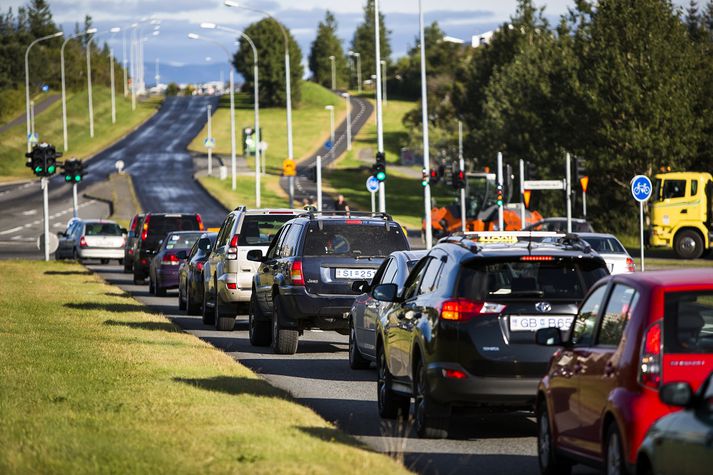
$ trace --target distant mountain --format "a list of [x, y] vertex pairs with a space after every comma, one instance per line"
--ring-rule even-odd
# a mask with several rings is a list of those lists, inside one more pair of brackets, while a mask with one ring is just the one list
[[[229, 65], [225, 63], [218, 64], [214, 63], [208, 63], [204, 64], [190, 64], [178, 66], [166, 64], [159, 64], [160, 82], [166, 84], [173, 82], [180, 84], [189, 83], [202, 83], [212, 81], [218, 81], [222, 78], [226, 83], [229, 79]], [[145, 63], [145, 77], [147, 85], [151, 86], [155, 84], [155, 63]], [[236, 73], [234, 80], [236, 85], [243, 82], [242, 76]]]

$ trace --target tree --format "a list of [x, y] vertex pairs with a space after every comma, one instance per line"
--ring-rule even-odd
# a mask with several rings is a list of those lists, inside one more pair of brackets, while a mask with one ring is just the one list
[[345, 55], [340, 41], [336, 34], [337, 26], [336, 20], [333, 14], [327, 9], [324, 21], [319, 23], [316, 37], [312, 44], [308, 61], [310, 70], [312, 71], [314, 81], [328, 88], [331, 88], [331, 63], [330, 56], [334, 57], [336, 73], [336, 84], [338, 88], [346, 83], [346, 74], [347, 68]]
[[[260, 100], [260, 106], [285, 106], [286, 102], [285, 72], [284, 55], [284, 38], [280, 28], [285, 28], [288, 40], [288, 46], [290, 54], [291, 90], [293, 103], [298, 103], [301, 97], [301, 86], [300, 81], [304, 74], [302, 63], [302, 53], [297, 43], [287, 29], [272, 18], [266, 18], [248, 26], [243, 32], [253, 40], [258, 53]], [[245, 86], [252, 94], [253, 88], [253, 51], [247, 40], [241, 37], [239, 41], [239, 48], [233, 57], [233, 65], [245, 79]]]
[[[364, 9], [364, 22], [357, 27], [354, 33], [351, 45], [351, 50], [360, 54], [360, 58], [362, 70], [362, 80], [368, 79], [371, 75], [376, 73], [375, 56], [375, 24], [374, 20], [375, 14], [374, 0], [367, 0]], [[380, 53], [381, 59], [388, 62], [391, 55], [391, 50], [389, 36], [390, 32], [386, 28], [383, 14], [379, 12], [380, 32]]]
[[179, 86], [174, 82], [172, 82], [168, 84], [165, 92], [166, 96], [174, 96], [178, 95], [179, 91], [180, 91]]

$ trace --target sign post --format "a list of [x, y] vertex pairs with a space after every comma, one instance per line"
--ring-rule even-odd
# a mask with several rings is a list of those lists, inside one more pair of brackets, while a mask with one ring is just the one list
[[639, 202], [640, 212], [640, 232], [641, 262], [641, 272], [645, 271], [644, 256], [644, 204], [651, 197], [652, 191], [652, 184], [649, 178], [644, 175], [636, 175], [631, 181], [631, 191], [634, 198]]
[[288, 177], [289, 193], [289, 207], [293, 209], [294, 199], [294, 178], [296, 174], [296, 163], [294, 159], [288, 158], [283, 161], [283, 175]]
[[589, 178], [588, 176], [584, 176], [580, 178], [580, 183], [582, 190], [583, 194], [582, 195], [583, 201], [582, 206], [583, 204], [583, 216], [586, 220], [587, 214], [586, 198]]
[[369, 176], [366, 181], [366, 189], [370, 192], [371, 198], [371, 209], [372, 213], [376, 213], [376, 200], [375, 195], [379, 188], [379, 181], [373, 176]]
[[322, 194], [322, 159], [320, 155], [317, 155], [316, 160], [316, 168], [317, 202], [317, 210], [321, 212], [323, 203]]

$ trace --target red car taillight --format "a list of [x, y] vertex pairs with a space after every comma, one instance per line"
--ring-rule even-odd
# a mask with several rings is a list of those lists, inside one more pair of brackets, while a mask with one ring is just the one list
[[167, 252], [162, 258], [162, 265], [179, 265], [180, 261], [180, 260], [177, 255], [173, 254], [168, 254]]
[[635, 272], [635, 265], [633, 259], [629, 257], [629, 258], [626, 259], [626, 263], [628, 271], [629, 272]]
[[662, 341], [662, 327], [660, 321], [653, 324], [646, 330], [642, 344], [639, 367], [638, 379], [640, 384], [651, 389], [658, 389], [661, 383]]
[[80, 246], [81, 248], [85, 248], [88, 247], [86, 240], [84, 236], [83, 235], [80, 239]]
[[302, 262], [301, 260], [296, 260], [291, 263], [290, 271], [290, 275], [291, 281], [293, 285], [305, 285]]
[[226, 252], [226, 259], [231, 260], [237, 260], [238, 250], [237, 245], [238, 247], [239, 234], [234, 234], [231, 239], [228, 248]]
[[202, 232], [205, 228], [203, 223], [200, 214], [196, 214], [196, 219], [198, 223], [200, 232], [201, 230]]
[[502, 312], [506, 307], [505, 305], [494, 303], [479, 301], [473, 301], [459, 297], [458, 299], [448, 300], [442, 303], [440, 318], [444, 320], [455, 321], [467, 321], [477, 316], [496, 315]]
[[146, 215], [145, 219], [144, 220], [142, 232], [141, 236], [141, 240], [144, 241], [147, 239], [149, 224], [151, 215]]
[[196, 269], [199, 271], [203, 271], [204, 263], [202, 262], [197, 262], [196, 265]]

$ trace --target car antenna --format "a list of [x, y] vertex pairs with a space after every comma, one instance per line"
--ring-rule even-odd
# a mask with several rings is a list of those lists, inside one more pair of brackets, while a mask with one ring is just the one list
[[528, 254], [531, 255], [532, 247], [532, 229], [530, 229], [530, 236], [528, 242], [527, 251], [528, 249]]

